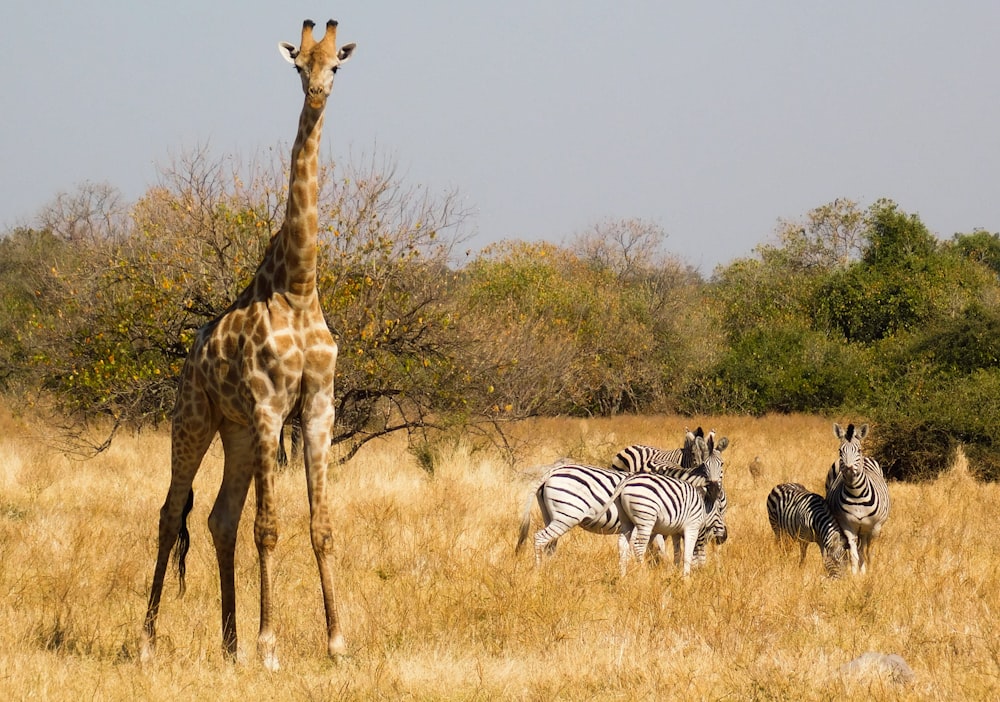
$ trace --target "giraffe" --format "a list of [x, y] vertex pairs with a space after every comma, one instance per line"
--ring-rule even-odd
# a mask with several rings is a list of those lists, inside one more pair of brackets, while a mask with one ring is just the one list
[[190, 543], [186, 522], [193, 503], [192, 482], [215, 435], [220, 434], [225, 457], [222, 482], [208, 521], [217, 557], [220, 578], [223, 649], [230, 660], [236, 660], [237, 644], [234, 562], [237, 530], [251, 481], [255, 484], [256, 504], [254, 535], [260, 570], [260, 624], [256, 651], [266, 669], [279, 670], [273, 610], [273, 553], [279, 533], [274, 501], [274, 479], [279, 433], [289, 415], [301, 417], [309, 504], [311, 540], [318, 566], [325, 609], [328, 655], [338, 657], [346, 648], [337, 613], [332, 570], [333, 543], [326, 468], [334, 421], [334, 372], [338, 348], [324, 320], [316, 287], [318, 208], [318, 154], [326, 104], [337, 70], [353, 54], [355, 43], [336, 48], [337, 21], [327, 21], [325, 36], [317, 42], [313, 35], [314, 22], [303, 22], [300, 48], [282, 41], [278, 49], [300, 74], [305, 98], [292, 151], [287, 207], [283, 224], [271, 240], [253, 279], [225, 312], [199, 330], [182, 370], [172, 420], [170, 486], [159, 516], [157, 557], [140, 643], [139, 660], [150, 661], [155, 650], [155, 627], [168, 560], [175, 546], [181, 595], [184, 590], [184, 559]]

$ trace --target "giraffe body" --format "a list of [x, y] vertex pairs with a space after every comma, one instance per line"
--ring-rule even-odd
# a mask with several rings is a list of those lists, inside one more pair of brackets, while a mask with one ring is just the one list
[[273, 487], [279, 432], [289, 416], [301, 417], [311, 525], [311, 539], [317, 561], [325, 607], [329, 655], [340, 655], [345, 647], [336, 608], [332, 571], [333, 539], [328, 497], [327, 466], [334, 419], [334, 381], [337, 347], [323, 316], [316, 288], [318, 209], [318, 155], [325, 107], [337, 68], [350, 57], [355, 44], [336, 49], [336, 21], [329, 21], [322, 41], [315, 42], [311, 20], [304, 22], [300, 49], [283, 42], [278, 48], [301, 74], [305, 98], [292, 155], [287, 211], [283, 225], [273, 237], [252, 281], [222, 315], [200, 329], [182, 370], [172, 422], [171, 483], [160, 514], [157, 557], [141, 642], [140, 660], [151, 659], [155, 644], [155, 626], [169, 554], [177, 543], [182, 593], [184, 585], [184, 558], [189, 540], [185, 519], [191, 507], [193, 481], [208, 448], [217, 433], [221, 438], [225, 456], [222, 484], [208, 520], [220, 571], [223, 646], [232, 659], [237, 653], [234, 558], [237, 530], [251, 481], [255, 484], [256, 504], [254, 535], [260, 562], [260, 627], [257, 643], [258, 655], [269, 670], [279, 669], [273, 617], [273, 552], [279, 534]]

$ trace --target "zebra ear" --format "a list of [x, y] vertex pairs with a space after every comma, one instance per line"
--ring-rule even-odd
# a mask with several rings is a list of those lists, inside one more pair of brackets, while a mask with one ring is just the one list
[[867, 435], [869, 430], [869, 426], [867, 423], [860, 426], [857, 431], [857, 436], [859, 440], [863, 440]]
[[716, 445], [715, 449], [720, 452], [724, 451], [728, 447], [729, 443], [728, 437], [722, 437]]
[[834, 423], [833, 428], [834, 426], [834, 433], [837, 439], [843, 440], [844, 436], [843, 430], [838, 423]]

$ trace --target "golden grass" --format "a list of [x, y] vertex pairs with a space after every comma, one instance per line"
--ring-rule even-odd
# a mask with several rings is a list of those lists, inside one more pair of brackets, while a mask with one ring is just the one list
[[[108, 453], [80, 463], [46, 449], [38, 426], [0, 415], [0, 692], [5, 699], [89, 700], [564, 699], [996, 699], [1000, 690], [1000, 643], [993, 617], [1000, 609], [1000, 580], [994, 542], [1000, 497], [997, 486], [974, 483], [961, 462], [933, 484], [891, 486], [894, 508], [867, 576], [826, 579], [815, 547], [801, 570], [795, 552], [782, 553], [773, 543], [763, 503], [775, 483], [794, 479], [819, 492], [837, 448], [830, 421], [816, 417], [548, 419], [517, 426], [526, 469], [566, 454], [604, 463], [627, 442], [679, 446], [684, 426], [714, 427], [733, 442], [725, 454], [731, 540], [687, 581], [670, 565], [633, 568], [619, 579], [615, 540], [575, 530], [562, 539], [556, 554], [537, 570], [529, 553], [512, 553], [530, 472], [511, 471], [496, 456], [463, 443], [439, 449], [433, 475], [426, 474], [396, 440], [368, 448], [334, 474], [340, 514], [338, 584], [350, 656], [337, 665], [326, 659], [318, 578], [309, 543], [304, 479], [298, 469], [278, 478], [282, 526], [276, 558], [281, 672], [268, 674], [255, 659], [258, 571], [247, 510], [237, 558], [241, 661], [230, 665], [221, 653], [217, 573], [206, 521], [220, 479], [222, 451], [214, 445], [197, 479], [186, 596], [176, 598], [176, 578], [169, 579], [160, 618], [157, 659], [143, 668], [134, 658], [153, 563], [157, 514], [168, 483], [169, 438], [163, 431], [119, 438]], [[916, 674], [915, 682], [905, 686], [877, 674], [843, 677], [839, 667], [867, 651], [901, 654]], [[764, 474], [755, 482], [745, 468], [756, 454], [765, 461]]]

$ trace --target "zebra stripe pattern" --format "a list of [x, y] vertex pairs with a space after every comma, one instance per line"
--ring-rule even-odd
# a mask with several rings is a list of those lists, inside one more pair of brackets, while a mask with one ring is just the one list
[[889, 514], [891, 504], [887, 484], [882, 469], [876, 461], [862, 454], [861, 442], [867, 435], [869, 427], [866, 423], [857, 428], [850, 423], [845, 431], [839, 424], [834, 424], [834, 433], [841, 442], [838, 461], [831, 466], [826, 479], [826, 501], [833, 516], [840, 526], [847, 540], [851, 563], [852, 573], [866, 572], [872, 541], [878, 537]]
[[690, 470], [696, 468], [705, 462], [707, 456], [697, 444], [697, 437], [704, 437], [704, 433], [701, 427], [697, 427], [696, 432], [686, 431], [683, 447], [678, 449], [667, 450], [639, 444], [629, 446], [621, 450], [612, 460], [611, 468], [629, 473], [642, 472], [649, 472], [648, 466], [657, 465], [676, 466]]
[[[599, 514], [595, 510], [609, 500], [614, 491], [627, 476], [623, 472], [591, 466], [569, 464], [554, 468], [545, 475], [536, 489], [529, 493], [523, 511], [518, 540], [515, 551], [519, 552], [527, 539], [533, 498], [537, 501], [545, 526], [534, 534], [534, 543], [536, 564], [540, 563], [543, 549], [550, 555], [554, 552], [559, 538], [575, 526], [579, 526], [589, 532], [600, 534], [618, 534], [621, 530], [618, 508], [613, 505]], [[594, 516], [587, 516], [590, 511], [595, 511]]]
[[[728, 538], [728, 529], [724, 519], [727, 506], [727, 500], [725, 490], [720, 486], [718, 495], [715, 499], [705, 496], [705, 505], [706, 513], [704, 526], [704, 538], [700, 538], [696, 541], [693, 557], [693, 566], [703, 566], [707, 560], [707, 546], [709, 542], [713, 542], [717, 545], [722, 545]], [[678, 554], [675, 549], [675, 561]]]
[[809, 543], [818, 543], [825, 569], [831, 577], [838, 578], [842, 575], [847, 555], [845, 537], [829, 509], [823, 497], [806, 489], [803, 485], [796, 483], [783, 483], [774, 487], [768, 495], [766, 505], [769, 521], [776, 539], [779, 543], [788, 539], [799, 543], [801, 549], [800, 566], [804, 563]]
[[684, 576], [689, 576], [698, 542], [704, 543], [711, 532], [706, 518], [710, 508], [706, 491], [678, 478], [654, 473], [636, 473], [625, 477], [605, 503], [587, 514], [585, 518], [594, 519], [615, 508], [621, 524], [619, 540], [620, 568], [623, 576], [627, 568], [627, 557], [630, 550], [641, 562], [650, 541], [656, 536], [670, 536], [674, 542], [675, 563], [682, 559]]
[[[687, 431], [683, 448], [669, 451], [642, 445], [629, 446], [618, 453], [612, 461], [613, 468], [633, 473], [652, 473], [668, 476], [688, 482], [695, 486], [707, 490], [707, 520], [713, 540], [720, 546], [728, 537], [728, 531], [724, 520], [728, 504], [723, 484], [724, 464], [722, 453], [728, 445], [728, 440], [725, 436], [716, 443], [714, 430], [705, 438], [700, 426], [694, 433]], [[705, 564], [707, 556], [707, 539], [698, 541], [694, 557], [697, 565]], [[681, 461], [675, 460], [677, 456], [682, 456]]]
[[707, 439], [696, 437], [694, 443], [694, 455], [702, 461], [694, 468], [687, 468], [671, 460], [661, 459], [672, 452], [645, 446], [634, 445], [620, 451], [612, 462], [612, 467], [630, 473], [653, 473], [670, 476], [690, 482], [697, 487], [708, 487], [711, 493], [721, 488], [724, 475], [724, 461], [721, 454], [728, 445], [728, 440], [725, 436], [716, 443], [713, 431]]

